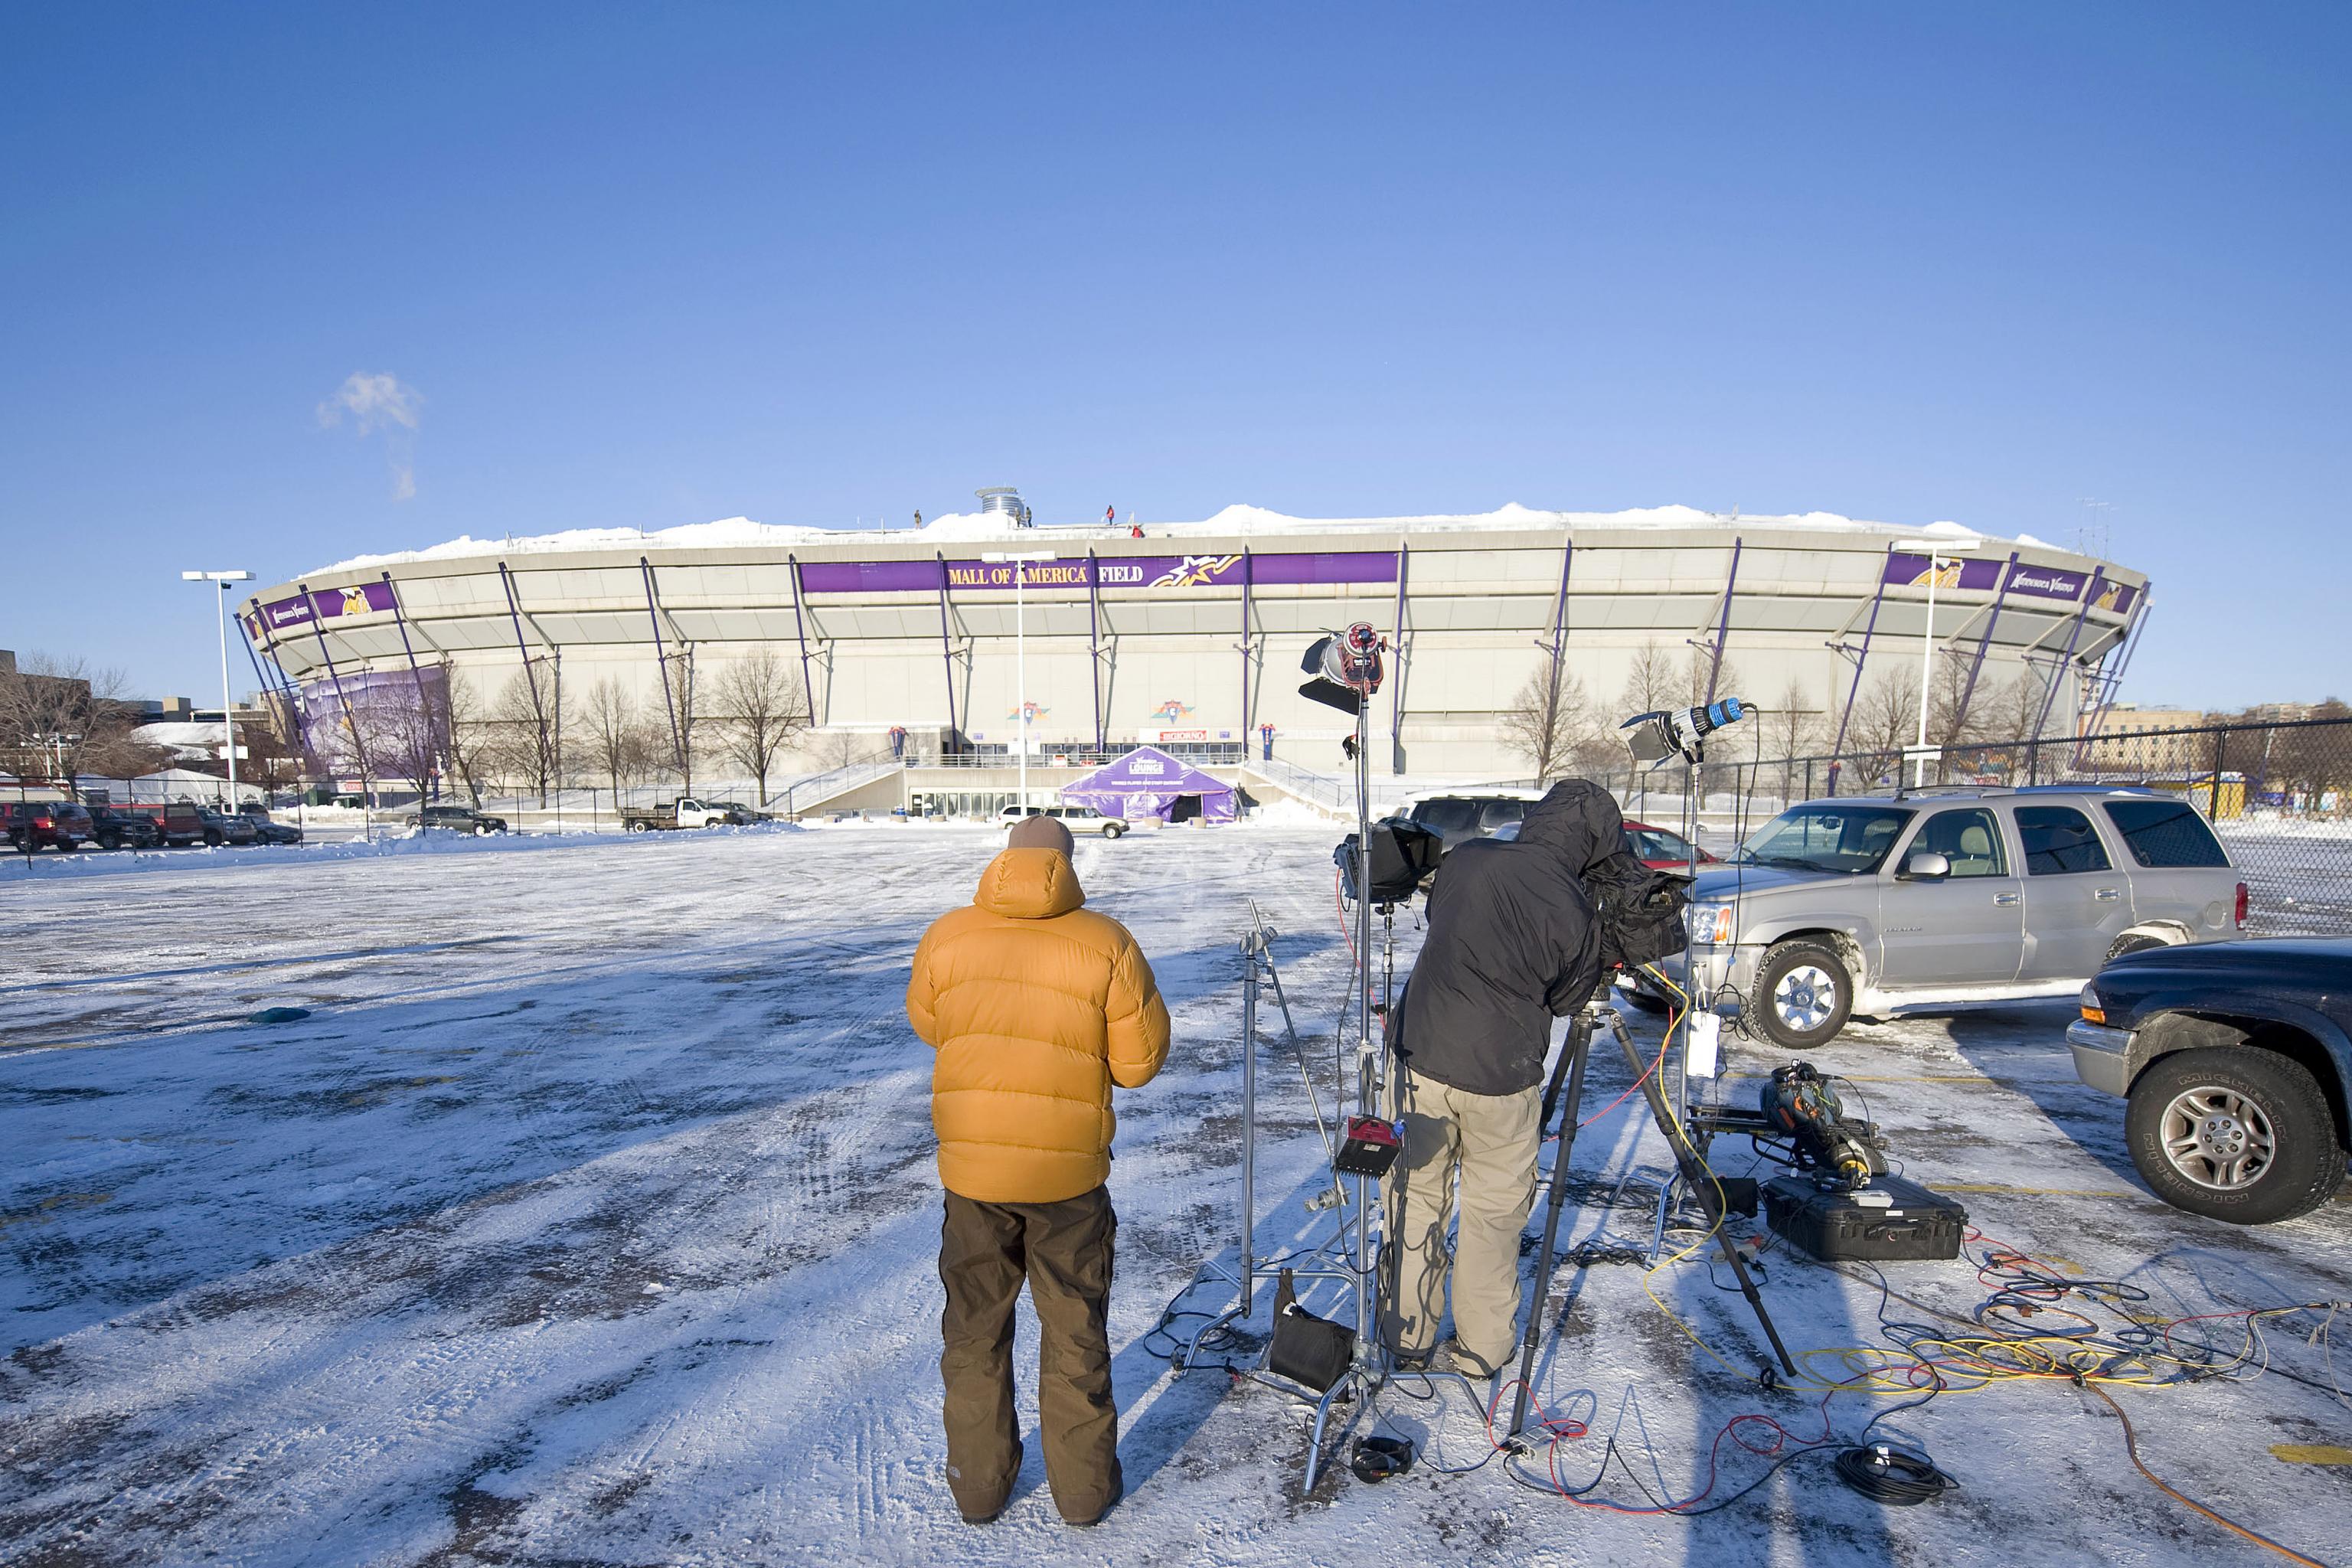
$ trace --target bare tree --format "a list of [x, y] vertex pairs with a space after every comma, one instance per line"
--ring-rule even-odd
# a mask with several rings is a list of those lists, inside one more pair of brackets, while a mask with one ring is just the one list
[[497, 739], [492, 760], [497, 770], [530, 784], [543, 806], [556, 784], [562, 748], [559, 720], [547, 682], [537, 671], [528, 668], [517, 671], [501, 689], [489, 712]]
[[802, 749], [821, 768], [829, 770], [846, 767], [874, 758], [877, 753], [874, 737], [847, 730], [824, 730], [811, 732], [803, 739]]
[[123, 678], [118, 669], [92, 668], [80, 658], [56, 658], [35, 651], [0, 677], [0, 753], [17, 774], [58, 774], [68, 780], [91, 770], [99, 757], [114, 755], [129, 741], [139, 716], [120, 696]]
[[728, 666], [717, 683], [715, 703], [723, 754], [755, 778], [761, 809], [767, 805], [767, 782], [778, 752], [808, 727], [807, 700], [800, 674], [779, 658], [772, 648], [764, 647]]
[[1918, 714], [1916, 681], [1908, 671], [1889, 668], [1867, 683], [1855, 707], [1850, 739], [1856, 742], [1851, 749], [1853, 753], [1892, 753], [1898, 762], [1903, 749], [1915, 741]]
[[448, 773], [464, 784], [470, 803], [478, 809], [497, 748], [497, 730], [472, 685], [451, 668], [444, 667], [442, 679], [427, 689], [434, 691], [447, 747]]
[[1707, 702], [1710, 687], [1716, 699], [1740, 694], [1740, 673], [1735, 661], [1726, 656], [1717, 668], [1712, 648], [1692, 647], [1686, 659], [1684, 684], [1686, 702], [1693, 707]]
[[1589, 699], [1581, 681], [1549, 658], [1542, 659], [1497, 721], [1497, 730], [1506, 747], [1532, 763], [1538, 788], [1567, 770], [1580, 743], [1590, 737], [1593, 723]]
[[397, 780], [412, 787], [420, 802], [431, 796], [446, 750], [446, 734], [439, 708], [424, 679], [379, 679], [357, 706], [354, 716], [366, 742], [368, 756], [378, 776]]
[[592, 760], [609, 784], [617, 800], [623, 790], [641, 783], [657, 757], [668, 752], [667, 736], [656, 736], [626, 691], [608, 678], [599, 681], [589, 690], [583, 721]]
[[1680, 681], [1672, 654], [1654, 639], [1637, 649], [1620, 700], [1625, 716], [1661, 710], [1674, 704]]

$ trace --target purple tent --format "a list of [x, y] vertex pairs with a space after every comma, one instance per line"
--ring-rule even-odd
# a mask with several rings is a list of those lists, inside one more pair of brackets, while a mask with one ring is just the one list
[[1104, 816], [1127, 820], [1152, 817], [1171, 822], [1201, 818], [1213, 823], [1234, 821], [1238, 814], [1237, 789], [1155, 747], [1144, 745], [1060, 790], [1064, 802], [1093, 807]]

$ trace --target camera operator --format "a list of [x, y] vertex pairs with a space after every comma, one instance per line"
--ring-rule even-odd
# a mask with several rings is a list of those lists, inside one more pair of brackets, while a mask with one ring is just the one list
[[1561, 781], [1526, 813], [1517, 841], [1473, 840], [1445, 855], [1428, 900], [1427, 934], [1396, 1019], [1403, 1152], [1388, 1186], [1398, 1272], [1381, 1333], [1405, 1364], [1424, 1363], [1433, 1353], [1446, 1293], [1449, 1224], [1459, 1203], [1459, 1236], [1450, 1253], [1454, 1336], [1446, 1352], [1453, 1369], [1475, 1377], [1493, 1376], [1511, 1357], [1520, 1296], [1518, 1241], [1532, 1203], [1540, 1140], [1541, 1089], [1553, 1017], [1571, 1015], [1590, 1000], [1601, 975], [1603, 936], [1585, 877], [1622, 848], [1622, 816], [1611, 795], [1589, 780]]

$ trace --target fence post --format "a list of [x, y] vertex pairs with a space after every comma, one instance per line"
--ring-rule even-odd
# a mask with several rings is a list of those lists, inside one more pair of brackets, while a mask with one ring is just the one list
[[2227, 730], [2216, 730], [2210, 785], [2209, 792], [2209, 821], [2220, 822], [2219, 801], [2223, 763], [2226, 758]]

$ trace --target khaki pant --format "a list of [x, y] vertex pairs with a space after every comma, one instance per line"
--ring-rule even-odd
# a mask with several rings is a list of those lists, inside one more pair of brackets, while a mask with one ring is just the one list
[[1474, 1094], [1406, 1070], [1401, 1074], [1400, 1097], [1403, 1149], [1389, 1184], [1389, 1215], [1398, 1267], [1383, 1337], [1400, 1353], [1421, 1353], [1433, 1348], [1445, 1300], [1449, 1258], [1446, 1234], [1454, 1215], [1459, 1181], [1459, 1235], [1450, 1252], [1454, 1335], [1465, 1351], [1495, 1370], [1507, 1364], [1517, 1345], [1516, 1319], [1520, 1300], [1519, 1239], [1532, 1205], [1539, 1146], [1540, 1088], [1500, 1097]]
[[1011, 1355], [1015, 1306], [1025, 1277], [1040, 1325], [1040, 1435], [1050, 1491], [1065, 1521], [1090, 1523], [1110, 1505], [1122, 1488], [1106, 1321], [1117, 1221], [1105, 1186], [1076, 1198], [1043, 1205], [988, 1204], [947, 1194], [939, 1271], [947, 1290], [941, 1361], [950, 1488], [962, 1515], [974, 1520], [992, 1517], [1004, 1506], [1021, 1462]]

